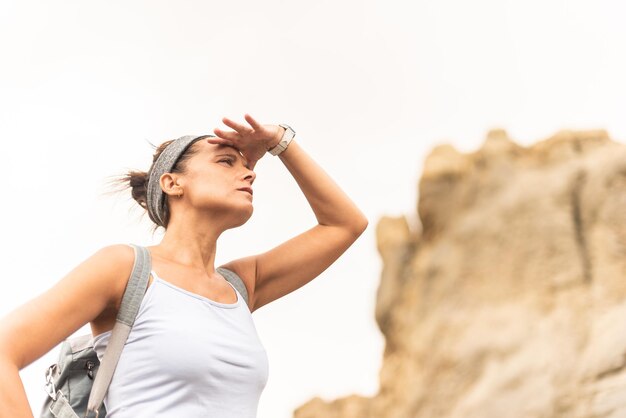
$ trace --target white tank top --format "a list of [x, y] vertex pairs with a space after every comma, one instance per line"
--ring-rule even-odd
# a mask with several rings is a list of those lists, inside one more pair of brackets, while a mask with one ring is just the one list
[[[267, 354], [257, 334], [249, 308], [238, 291], [231, 285], [237, 295], [237, 301], [231, 304], [218, 302], [188, 291], [160, 278], [152, 271], [153, 281], [147, 290], [120, 358], [104, 401], [108, 418], [167, 417], [204, 418], [208, 417], [231, 418], [255, 418], [260, 396], [267, 382], [269, 369]], [[94, 348], [101, 361], [110, 336], [111, 330], [94, 337]]]

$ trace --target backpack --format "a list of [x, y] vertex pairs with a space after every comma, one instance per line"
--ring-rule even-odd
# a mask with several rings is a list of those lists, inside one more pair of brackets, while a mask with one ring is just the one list
[[[93, 347], [93, 338], [91, 334], [68, 338], [62, 342], [58, 361], [47, 368], [45, 373], [46, 379], [45, 389], [48, 395], [41, 410], [40, 418], [80, 418], [76, 411], [84, 411], [84, 417], [88, 416], [90, 412], [94, 412], [96, 418], [106, 417], [106, 409], [103, 401], [107, 391], [123, 348], [133, 325], [147, 287], [151, 270], [151, 261], [149, 249], [130, 243], [136, 253], [132, 272], [125, 290], [119, 312], [101, 362], [99, 360], [96, 352]], [[231, 283], [248, 303], [247, 291], [241, 279], [236, 273], [221, 267], [216, 270]]]

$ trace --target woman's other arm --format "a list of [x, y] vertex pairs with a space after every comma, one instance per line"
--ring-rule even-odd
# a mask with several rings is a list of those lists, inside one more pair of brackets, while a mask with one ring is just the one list
[[115, 304], [117, 299], [123, 292], [131, 272], [134, 259], [134, 250], [126, 245], [118, 244], [102, 248], [76, 267], [47, 291], [15, 309], [0, 320], [0, 400], [0, 418], [33, 417], [23, 384], [18, 372], [44, 355], [87, 323], [95, 319], [107, 308]]

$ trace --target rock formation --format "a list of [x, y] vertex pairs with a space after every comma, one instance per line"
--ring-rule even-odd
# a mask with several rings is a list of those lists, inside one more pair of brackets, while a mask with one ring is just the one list
[[611, 140], [605, 131], [564, 131], [526, 148], [512, 142], [503, 130], [491, 130], [479, 151], [462, 154], [449, 145], [438, 145], [427, 158], [419, 185], [418, 212], [422, 227], [418, 234], [410, 231], [405, 218], [382, 218], [376, 226], [377, 244], [384, 266], [377, 295], [376, 320], [386, 340], [378, 394], [372, 397], [352, 396], [325, 403], [319, 396], [296, 409], [293, 418], [562, 418], [626, 417], [626, 145]]

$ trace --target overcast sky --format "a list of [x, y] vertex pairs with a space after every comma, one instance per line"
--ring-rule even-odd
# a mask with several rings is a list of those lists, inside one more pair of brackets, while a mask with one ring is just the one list
[[[101, 247], [117, 243], [158, 244], [162, 231], [151, 237], [149, 219], [129, 195], [105, 196], [107, 179], [129, 168], [148, 170], [154, 145], [186, 134], [210, 133], [225, 116], [242, 121], [246, 111], [263, 123], [289, 123], [297, 132], [296, 140], [362, 209], [370, 221], [367, 232], [335, 263], [311, 283], [252, 314], [270, 361], [269, 379], [259, 405], [259, 418], [288, 418], [296, 407], [317, 395], [328, 401], [351, 394], [376, 395], [384, 342], [374, 320], [375, 299], [382, 265], [376, 248], [375, 228], [383, 215], [414, 217], [422, 162], [434, 145], [449, 142], [462, 151], [476, 151], [491, 128], [504, 128], [517, 143], [528, 145], [564, 129], [605, 129], [618, 141], [626, 140], [626, 42], [625, 7], [621, 1], [492, 0], [384, 1], [160, 1], [56, 2], [0, 1], [0, 134], [4, 179], [0, 217], [4, 221], [1, 260], [5, 272], [0, 295], [1, 316], [44, 291]], [[244, 226], [226, 232], [218, 242], [216, 266], [236, 258], [263, 252], [312, 227], [317, 222], [301, 191], [279, 158], [268, 154], [256, 165], [254, 215]], [[58, 357], [58, 347], [20, 372], [35, 413], [44, 401], [43, 370]], [[87, 324], [76, 335], [91, 332]]]

